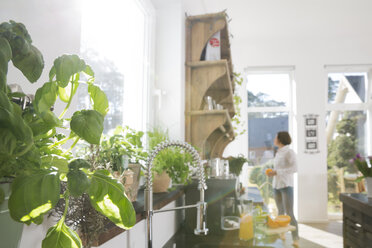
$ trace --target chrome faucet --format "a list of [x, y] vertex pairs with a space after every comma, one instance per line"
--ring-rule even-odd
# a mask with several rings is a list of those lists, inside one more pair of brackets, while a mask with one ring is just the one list
[[[206, 226], [206, 212], [207, 204], [204, 200], [204, 192], [207, 188], [205, 181], [204, 171], [199, 154], [189, 143], [176, 141], [174, 142], [163, 142], [156, 146], [153, 151], [149, 156], [146, 163], [147, 167], [145, 175], [146, 179], [145, 196], [145, 204], [144, 209], [146, 216], [146, 248], [152, 248], [152, 242], [153, 238], [152, 233], [152, 217], [154, 213], [170, 211], [183, 209], [197, 207], [197, 224], [194, 230], [194, 234], [199, 235], [207, 235], [208, 229]], [[160, 210], [153, 210], [152, 174], [152, 170], [153, 162], [158, 153], [162, 150], [169, 147], [179, 147], [192, 154], [193, 162], [197, 164], [197, 172], [199, 180], [198, 188], [200, 192], [200, 201], [193, 205], [183, 206], [170, 209]]]

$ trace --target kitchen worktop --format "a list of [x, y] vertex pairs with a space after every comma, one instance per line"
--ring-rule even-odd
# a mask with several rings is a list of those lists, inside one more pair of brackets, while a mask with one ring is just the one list
[[257, 240], [253, 241], [240, 241], [238, 235], [238, 230], [230, 231], [226, 231], [221, 235], [216, 235], [198, 236], [188, 233], [182, 228], [162, 247], [165, 248], [211, 248], [216, 247], [220, 248], [249, 247], [260, 247], [262, 248], [267, 247], [276, 248], [280, 248], [284, 247], [283, 241], [280, 239], [275, 237], [271, 239], [267, 238], [267, 239], [261, 241]]
[[[183, 227], [181, 227], [162, 248], [210, 248], [217, 247], [221, 248], [248, 247], [266, 247], [279, 248], [284, 247], [283, 241], [276, 236], [272, 236], [268, 237], [263, 240], [240, 241], [238, 234], [239, 230], [229, 231], [222, 231], [218, 234], [214, 233], [210, 233], [205, 236], [197, 236], [193, 234], [188, 231]], [[259, 205], [264, 207], [263, 199], [258, 188], [254, 187], [249, 187], [246, 192], [239, 197], [241, 199], [252, 199], [254, 204], [255, 205]]]

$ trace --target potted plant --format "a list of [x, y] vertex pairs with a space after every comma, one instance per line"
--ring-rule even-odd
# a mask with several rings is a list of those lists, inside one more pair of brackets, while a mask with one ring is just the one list
[[125, 192], [131, 201], [136, 201], [139, 186], [139, 182], [141, 171], [141, 164], [144, 164], [148, 154], [144, 150], [142, 140], [144, 133], [141, 131], [137, 131], [127, 126], [117, 126], [112, 135], [103, 136], [100, 146], [91, 146], [89, 151], [84, 153], [89, 154], [89, 159], [95, 168], [106, 168], [118, 179], [122, 182], [125, 187]]
[[[174, 147], [170, 147], [161, 151], [156, 157], [153, 162], [153, 172], [154, 170], [153, 179], [153, 192], [155, 193], [166, 192], [169, 187], [171, 179], [173, 184], [183, 184], [187, 183], [190, 179], [191, 169], [193, 165], [192, 156], [188, 153], [179, 148]], [[148, 132], [150, 151], [153, 150], [156, 145], [167, 140], [168, 140], [168, 133], [159, 128], [154, 128], [153, 130]]]
[[356, 156], [352, 161], [357, 168], [362, 174], [362, 176], [357, 179], [357, 182], [359, 182], [363, 179], [365, 179], [367, 187], [367, 192], [368, 198], [372, 198], [372, 157], [370, 157], [364, 158], [359, 155], [361, 154], [357, 154]]
[[249, 160], [242, 155], [243, 154], [241, 154], [236, 157], [231, 156], [226, 159], [229, 161], [229, 169], [230, 173], [231, 173], [238, 177], [240, 175], [243, 165], [247, 162], [249, 162]]
[[[19, 106], [12, 102], [14, 95], [8, 88], [6, 78], [9, 60], [26, 76], [30, 82], [35, 82], [40, 76], [44, 66], [43, 57], [39, 50], [33, 46], [31, 38], [23, 24], [12, 21], [0, 24], [0, 148], [0, 178], [12, 178], [11, 193], [8, 204], [10, 215], [14, 221], [29, 224], [41, 224], [46, 213], [53, 209], [61, 198], [64, 203], [64, 210], [62, 216], [55, 225], [49, 229], [42, 243], [42, 247], [82, 247], [81, 241], [77, 233], [65, 224], [65, 220], [69, 205], [70, 198], [82, 195], [87, 195], [90, 203], [95, 210], [106, 216], [119, 227], [127, 229], [132, 227], [136, 221], [134, 209], [132, 205], [125, 195], [123, 186], [111, 176], [107, 170], [92, 170], [90, 164], [84, 159], [74, 158], [71, 151], [78, 141], [82, 139], [91, 144], [99, 144], [103, 128], [103, 121], [108, 109], [108, 104], [106, 96], [94, 82], [94, 74], [90, 66], [76, 55], [62, 55], [56, 59], [49, 73], [49, 81], [36, 91], [35, 98], [31, 105], [22, 110]], [[77, 111], [69, 118], [64, 118], [78, 87], [82, 83], [88, 85], [88, 92], [94, 109]], [[58, 117], [50, 110], [58, 98], [66, 103], [66, 107]], [[68, 141], [72, 141], [72, 145], [66, 150], [60, 147]], [[66, 185], [65, 191], [61, 191], [61, 184]], [[69, 131], [69, 135], [65, 136], [61, 130], [65, 133]], [[84, 74], [86, 80], [82, 80]]]

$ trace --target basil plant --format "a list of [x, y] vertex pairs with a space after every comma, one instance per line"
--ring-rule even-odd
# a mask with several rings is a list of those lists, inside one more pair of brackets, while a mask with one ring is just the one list
[[[0, 24], [0, 179], [12, 178], [11, 193], [8, 204], [11, 217], [16, 221], [28, 224], [42, 224], [44, 215], [54, 208], [62, 197], [65, 201], [65, 211], [57, 224], [49, 229], [42, 243], [42, 248], [58, 247], [62, 248], [75, 247], [82, 247], [82, 243], [76, 232], [68, 227], [64, 222], [69, 205], [69, 196], [89, 195], [91, 205], [99, 212], [104, 215], [119, 227], [129, 229], [136, 223], [135, 212], [131, 203], [124, 193], [123, 185], [113, 178], [107, 170], [93, 170], [91, 166], [86, 160], [73, 157], [71, 150], [80, 139], [92, 144], [99, 144], [103, 129], [103, 121], [108, 109], [108, 102], [105, 94], [94, 82], [94, 72], [84, 61], [76, 55], [63, 55], [55, 59], [49, 73], [49, 81], [36, 91], [35, 98], [31, 105], [23, 109], [11, 100], [16, 96], [22, 96], [21, 93], [10, 92], [6, 77], [10, 60], [31, 83], [38, 80], [44, 68], [44, 61], [41, 52], [33, 46], [31, 38], [23, 24], [11, 21]], [[80, 84], [86, 84], [92, 105], [92, 109], [77, 111], [69, 119], [64, 117]], [[65, 104], [65, 108], [58, 116], [51, 110], [58, 99]], [[66, 150], [60, 147], [68, 141], [73, 144]], [[66, 190], [61, 191], [62, 181], [67, 185]], [[63, 133], [69, 133], [66, 137]]]

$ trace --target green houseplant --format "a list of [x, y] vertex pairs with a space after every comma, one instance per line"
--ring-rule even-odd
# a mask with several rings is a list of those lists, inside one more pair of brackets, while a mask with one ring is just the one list
[[353, 163], [357, 168], [363, 176], [360, 177], [356, 180], [358, 181], [362, 181], [360, 180], [365, 179], [367, 186], [367, 188], [368, 198], [372, 198], [372, 157], [363, 158], [360, 154], [357, 154], [353, 159], [352, 161]]
[[[118, 179], [125, 185], [125, 192], [132, 202], [136, 200], [141, 170], [141, 166], [144, 164], [147, 157], [147, 152], [145, 152], [142, 141], [145, 132], [135, 130], [127, 126], [117, 126], [112, 135], [105, 135], [101, 140], [100, 146], [91, 146], [87, 149], [81, 149], [84, 154], [88, 154], [87, 160], [90, 160], [94, 167], [98, 169], [107, 169]], [[131, 178], [132, 181], [129, 185], [126, 180], [130, 170], [133, 174]]]
[[244, 164], [245, 163], [250, 161], [241, 154], [236, 157], [231, 156], [226, 159], [229, 161], [229, 171], [235, 175], [238, 176], [240, 175], [242, 168]]
[[[49, 73], [49, 81], [36, 91], [35, 98], [32, 105], [22, 110], [18, 105], [12, 102], [15, 93], [10, 92], [7, 83], [7, 73], [9, 61], [22, 72], [30, 82], [36, 82], [40, 76], [44, 66], [43, 57], [39, 50], [33, 46], [31, 38], [23, 24], [11, 21], [0, 24], [0, 164], [0, 178], [11, 178], [12, 184], [8, 206], [11, 217], [16, 221], [28, 224], [42, 224], [44, 215], [54, 208], [60, 199], [64, 200], [64, 211], [57, 224], [49, 229], [42, 243], [42, 247], [82, 247], [81, 241], [77, 233], [65, 224], [65, 218], [68, 210], [70, 197], [75, 197], [85, 194], [89, 196], [89, 200], [94, 209], [106, 216], [119, 227], [127, 229], [132, 227], [135, 223], [135, 213], [132, 205], [125, 195], [123, 186], [116, 180], [112, 178], [107, 170], [92, 170], [90, 165], [86, 160], [73, 157], [71, 150], [81, 138], [91, 144], [99, 144], [103, 128], [103, 121], [108, 109], [108, 104], [106, 96], [94, 82], [94, 74], [90, 66], [76, 55], [62, 55], [56, 59]], [[88, 92], [94, 109], [77, 111], [69, 118], [64, 118], [78, 87], [81, 83], [88, 84]], [[58, 117], [50, 110], [57, 98], [66, 103], [66, 107]], [[72, 140], [72, 145], [66, 150], [60, 146]], [[65, 136], [60, 130], [69, 131], [69, 135]], [[66, 189], [61, 192], [61, 186], [64, 182]], [[83, 81], [83, 74], [87, 79]]]
[[[166, 191], [169, 186], [170, 181], [167, 177], [171, 179], [173, 184], [183, 184], [187, 183], [190, 179], [191, 169], [193, 165], [192, 156], [188, 153], [184, 152], [181, 148], [170, 147], [161, 151], [156, 157], [153, 162], [154, 180], [154, 192], [162, 192]], [[149, 150], [150, 152], [154, 149], [156, 145], [169, 139], [168, 137], [168, 133], [160, 128], [153, 128], [153, 130], [148, 132], [149, 142]]]

